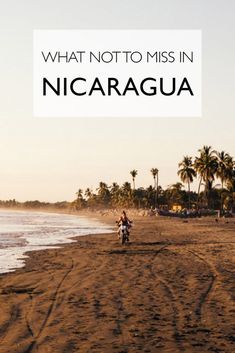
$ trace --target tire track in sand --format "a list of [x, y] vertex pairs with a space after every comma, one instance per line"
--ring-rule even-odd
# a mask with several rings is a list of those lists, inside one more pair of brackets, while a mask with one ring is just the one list
[[208, 300], [208, 298], [212, 291], [215, 284], [217, 278], [217, 274], [211, 264], [202, 257], [202, 256], [195, 252], [191, 250], [186, 250], [193, 255], [206, 265], [209, 270], [209, 274], [210, 278], [209, 283], [205, 291], [203, 291], [199, 298], [199, 300], [196, 306], [195, 312], [199, 319], [200, 321], [202, 317], [202, 309], [205, 304]]
[[58, 284], [52, 298], [52, 302], [49, 307], [46, 315], [39, 330], [37, 334], [35, 335], [33, 330], [28, 320], [27, 325], [28, 329], [31, 333], [33, 336], [33, 340], [29, 346], [26, 350], [25, 353], [31, 353], [35, 347], [39, 339], [47, 325], [48, 322], [55, 308], [58, 296], [61, 288], [62, 288], [63, 284], [63, 283], [69, 274], [70, 274], [74, 267], [74, 263], [72, 257], [71, 260], [71, 265], [68, 270], [67, 270]]
[[176, 302], [177, 304], [177, 300], [172, 289], [169, 285], [166, 280], [165, 280], [157, 274], [156, 273], [153, 269], [153, 263], [156, 258], [162, 251], [167, 250], [171, 252], [168, 248], [170, 246], [169, 244], [162, 247], [158, 250], [156, 252], [153, 258], [152, 264], [150, 266], [149, 264], [149, 269], [152, 276], [158, 280], [164, 291], [165, 292], [170, 304], [171, 304], [172, 310], [172, 321], [173, 333], [173, 337], [175, 341], [179, 352], [182, 352], [183, 348], [182, 342], [180, 340], [181, 335], [180, 334], [178, 319], [178, 310], [175, 304]]
[[18, 306], [12, 305], [11, 307], [10, 316], [9, 320], [4, 324], [1, 326], [0, 331], [0, 339], [1, 345], [2, 345], [7, 334], [12, 324], [14, 324], [16, 320], [20, 317], [20, 308]]
[[[27, 328], [31, 336], [34, 337], [35, 335], [33, 328], [31, 327], [29, 317], [33, 306], [33, 302], [34, 296], [38, 290], [38, 286], [36, 286], [31, 293], [30, 290], [28, 294], [28, 295], [31, 302], [29, 310], [27, 312], [24, 317], [26, 325]], [[45, 268], [45, 270], [50, 277], [51, 277], [51, 282], [53, 279], [53, 271], [47, 268]]]

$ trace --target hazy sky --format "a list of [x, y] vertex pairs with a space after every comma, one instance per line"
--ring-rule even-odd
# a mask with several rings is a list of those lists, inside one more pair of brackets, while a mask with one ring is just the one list
[[[36, 199], [50, 201], [73, 199], [77, 188], [91, 187], [95, 188], [100, 180], [109, 183], [113, 181], [120, 183], [130, 179], [129, 171], [136, 168], [139, 172], [136, 182], [137, 186], [148, 186], [152, 181], [150, 169], [156, 166], [160, 171], [160, 184], [164, 187], [177, 181], [177, 166], [184, 154], [195, 155], [200, 147], [205, 144], [212, 145], [215, 149], [228, 151], [235, 157], [235, 125], [234, 106], [235, 102], [234, 77], [235, 50], [234, 46], [235, 24], [234, 18], [235, 8], [235, 0], [95, 0], [7, 0], [0, 0], [0, 43], [1, 47], [0, 60], [0, 147], [0, 199], [16, 198], [21, 201], [28, 199]], [[101, 119], [55, 118], [36, 119], [32, 117], [33, 106], [32, 95], [32, 65], [33, 29], [202, 29], [203, 73], [202, 71], [203, 111], [202, 118]]]

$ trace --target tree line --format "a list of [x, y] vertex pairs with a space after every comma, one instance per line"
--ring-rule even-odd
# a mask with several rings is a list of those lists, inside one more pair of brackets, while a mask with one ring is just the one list
[[[0, 207], [15, 208], [40, 209], [66, 209], [79, 210], [85, 208], [95, 209], [100, 208], [164, 208], [170, 209], [175, 205], [179, 205], [183, 208], [192, 209], [220, 209], [222, 212], [226, 210], [235, 211], [235, 162], [232, 156], [228, 153], [224, 151], [220, 152], [213, 150], [211, 146], [203, 146], [198, 152], [197, 156], [193, 157], [186, 155], [178, 165], [178, 175], [180, 180], [164, 189], [159, 183], [159, 169], [155, 167], [149, 171], [153, 179], [153, 183], [146, 188], [142, 187], [136, 188], [136, 179], [138, 176], [138, 171], [134, 169], [130, 171], [131, 183], [127, 181], [120, 185], [114, 181], [111, 185], [101, 181], [96, 189], [86, 188], [85, 190], [79, 189], [76, 194], [76, 198], [73, 202], [64, 201], [52, 203], [35, 200], [20, 203], [14, 199], [4, 201], [0, 200]], [[197, 191], [191, 191], [191, 185], [196, 179], [198, 183]]]
[[[178, 175], [181, 180], [171, 185], [164, 190], [159, 183], [159, 171], [157, 167], [150, 170], [154, 183], [146, 188], [140, 187], [136, 188], [135, 182], [139, 172], [135, 169], [131, 170], [130, 173], [132, 180], [132, 184], [127, 181], [120, 185], [115, 182], [109, 185], [101, 180], [96, 190], [92, 190], [88, 188], [84, 190], [79, 189], [76, 194], [76, 198], [72, 203], [72, 207], [77, 209], [86, 208], [97, 208], [108, 207], [117, 208], [121, 207], [130, 208], [159, 208], [166, 207], [170, 208], [176, 204], [189, 209], [193, 208], [196, 209], [206, 208], [213, 209], [230, 210], [233, 208], [235, 192], [235, 162], [232, 156], [228, 153], [224, 151], [220, 152], [213, 150], [211, 146], [204, 146], [198, 150], [199, 156], [193, 157], [186, 155], [178, 165]], [[198, 181], [198, 188], [197, 192], [191, 190], [191, 185], [196, 178]]]

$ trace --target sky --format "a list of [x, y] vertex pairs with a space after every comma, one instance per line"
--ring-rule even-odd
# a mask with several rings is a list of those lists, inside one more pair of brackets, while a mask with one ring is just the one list
[[[137, 169], [136, 187], [150, 185], [152, 181], [150, 169], [156, 166], [159, 170], [159, 182], [164, 188], [179, 180], [177, 175], [178, 165], [184, 155], [195, 156], [203, 145], [212, 145], [215, 150], [225, 150], [235, 157], [235, 128], [234, 105], [235, 100], [234, 77], [235, 47], [234, 43], [235, 25], [234, 17], [235, 9], [235, 0], [98, 0], [39, 0], [0, 0], [1, 9], [0, 16], [0, 147], [0, 199], [35, 200], [47, 201], [74, 200], [77, 189], [90, 187], [95, 190], [100, 180], [109, 183], [115, 181], [121, 184], [126, 181], [131, 181], [130, 170]], [[33, 33], [33, 29], [202, 29], [202, 117], [198, 118], [60, 118], [33, 118]]]

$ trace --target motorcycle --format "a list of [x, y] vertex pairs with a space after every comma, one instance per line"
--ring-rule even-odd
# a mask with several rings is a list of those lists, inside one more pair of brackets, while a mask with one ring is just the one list
[[[118, 236], [120, 240], [120, 242], [122, 245], [128, 242], [129, 242], [129, 231], [130, 225], [122, 222], [115, 222], [118, 224], [119, 228], [118, 232]], [[130, 223], [132, 223], [131, 221]]]

